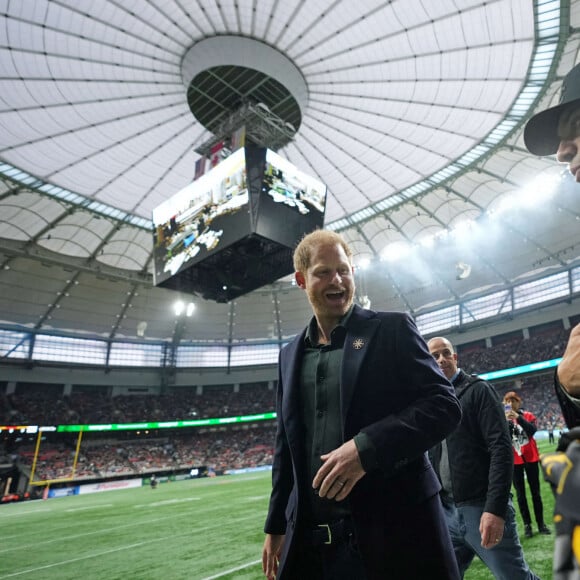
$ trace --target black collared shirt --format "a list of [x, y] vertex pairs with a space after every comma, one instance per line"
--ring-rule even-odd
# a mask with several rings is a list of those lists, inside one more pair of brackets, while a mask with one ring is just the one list
[[319, 497], [312, 488], [312, 482], [322, 463], [320, 456], [341, 446], [345, 442], [342, 430], [340, 380], [344, 342], [346, 335], [346, 323], [352, 311], [352, 307], [330, 334], [330, 344], [318, 345], [318, 330], [316, 318], [311, 319], [305, 338], [305, 347], [301, 371], [300, 393], [304, 427], [304, 440], [308, 471], [308, 479], [306, 486], [310, 500], [311, 512], [309, 518], [313, 524], [324, 523], [342, 518], [351, 513], [347, 501], [338, 502]]

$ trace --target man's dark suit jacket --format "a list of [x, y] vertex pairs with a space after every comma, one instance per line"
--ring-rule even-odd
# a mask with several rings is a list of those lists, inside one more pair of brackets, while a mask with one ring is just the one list
[[[377, 465], [358, 482], [348, 498], [357, 534], [358, 545], [370, 577], [379, 577], [387, 558], [403, 556], [389, 553], [389, 537], [403, 535], [407, 537], [414, 556], [421, 557], [421, 549], [415, 542], [425, 534], [425, 521], [404, 519], [407, 509], [417, 505], [438, 493], [440, 485], [426, 456], [426, 451], [453, 431], [461, 418], [461, 408], [451, 385], [440, 371], [410, 316], [402, 313], [378, 313], [355, 306], [347, 324], [340, 383], [342, 423], [345, 443], [362, 431], [370, 437], [376, 451]], [[279, 380], [277, 398], [277, 431], [272, 475], [273, 487], [265, 529], [269, 534], [287, 534], [277, 578], [291, 578], [291, 565], [293, 550], [304, 512], [305, 492], [307, 468], [303, 444], [302, 412], [299, 406], [300, 372], [306, 330], [281, 351], [279, 365]], [[433, 533], [447, 535], [447, 529], [444, 522]]]

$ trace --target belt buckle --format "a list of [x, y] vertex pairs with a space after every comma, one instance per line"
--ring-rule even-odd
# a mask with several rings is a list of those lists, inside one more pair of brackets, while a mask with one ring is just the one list
[[329, 524], [318, 524], [318, 527], [323, 528], [325, 528], [327, 532], [327, 541], [324, 542], [325, 545], [329, 545], [332, 544], [332, 536], [331, 529]]

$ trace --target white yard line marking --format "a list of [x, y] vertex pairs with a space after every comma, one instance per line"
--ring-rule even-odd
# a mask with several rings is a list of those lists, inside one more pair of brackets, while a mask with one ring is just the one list
[[14, 513], [2, 514], [2, 517], [9, 517], [20, 516], [25, 515], [36, 514], [40, 512], [49, 512], [54, 511], [49, 508], [45, 508], [43, 509], [34, 509], [34, 511], [19, 511]]
[[115, 505], [113, 504], [98, 504], [96, 505], [87, 506], [76, 508], [69, 508], [64, 511], [69, 512], [73, 512], [89, 510], [102, 508], [105, 507], [112, 507]]
[[[151, 539], [151, 540], [125, 546], [123, 546], [77, 558], [62, 561], [12, 573], [6, 575], [0, 576], [0, 580], [11, 578], [43, 570], [103, 556], [109, 554], [139, 547], [157, 542], [171, 540], [180, 537], [190, 537], [193, 535], [191, 531], [177, 535], [173, 534], [169, 536]], [[238, 518], [234, 521], [242, 521], [255, 518], [255, 515]], [[220, 523], [205, 527], [205, 530], [222, 527]], [[243, 566], [239, 569], [253, 565], [261, 561], [260, 560]], [[168, 518], [159, 518], [158, 521], [169, 519], [174, 519], [175, 515]], [[54, 541], [62, 542], [65, 538], [59, 537]], [[90, 535], [93, 533], [104, 533], [101, 531], [81, 535]], [[118, 526], [117, 529], [129, 526]], [[2, 552], [11, 551], [10, 550], [2, 550]], [[78, 534], [73, 537], [79, 537]], [[142, 521], [139, 525], [143, 525]]]
[[140, 547], [161, 540], [163, 541], [168, 540], [173, 536], [166, 536], [168, 537], [154, 539], [149, 541], [143, 542], [121, 547], [116, 548], [85, 556], [45, 565], [16, 572], [6, 575], [0, 577], [0, 579], [10, 578], [43, 570], [86, 560], [117, 552]]
[[253, 566], [257, 564], [261, 563], [261, 560], [256, 560], [240, 566], [230, 569], [209, 577], [202, 579], [203, 580], [213, 580], [224, 576], [243, 569]]
[[179, 499], [171, 499], [154, 502], [146, 504], [138, 504], [132, 507], [137, 508], [143, 508], [156, 507], [186, 502], [195, 501], [201, 500], [201, 497], [189, 497], [191, 498]]
[[[12, 551], [23, 550], [27, 550], [33, 548], [37, 545], [44, 545], [54, 543], [59, 543], [66, 540], [102, 534], [105, 532], [101, 529], [97, 529], [89, 532], [79, 534], [79, 533], [68, 536], [59, 536], [57, 531], [54, 536], [46, 540], [39, 540], [28, 544], [22, 543], [16, 546], [0, 549], [0, 554]], [[117, 530], [134, 527], [142, 525], [149, 525], [154, 523], [161, 522], [181, 516], [167, 516], [169, 517], [151, 519], [144, 522], [129, 523], [117, 526], [114, 528], [108, 528], [108, 530]]]

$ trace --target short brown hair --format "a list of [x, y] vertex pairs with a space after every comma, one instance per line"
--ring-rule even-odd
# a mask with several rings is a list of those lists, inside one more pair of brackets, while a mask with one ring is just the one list
[[318, 229], [305, 235], [299, 243], [294, 252], [293, 258], [294, 268], [296, 272], [305, 272], [310, 265], [312, 252], [314, 247], [320, 245], [331, 245], [338, 244], [343, 248], [349, 260], [352, 261], [353, 252], [340, 234], [330, 230]]
[[522, 401], [521, 397], [515, 392], [513, 391], [509, 391], [511, 392], [507, 392], [504, 396], [504, 400], [514, 399], [521, 403]]

